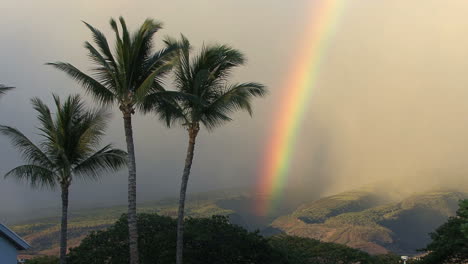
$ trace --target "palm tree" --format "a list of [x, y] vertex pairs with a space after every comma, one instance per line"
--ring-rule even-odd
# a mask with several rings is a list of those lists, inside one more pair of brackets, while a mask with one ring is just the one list
[[112, 51], [104, 34], [92, 26], [84, 22], [92, 33], [95, 46], [85, 41], [85, 47], [88, 51], [89, 57], [95, 66], [91, 70], [91, 76], [68, 63], [58, 62], [49, 64], [64, 72], [83, 86], [83, 88], [101, 104], [117, 104], [123, 115], [126, 140], [129, 162], [128, 167], [129, 171], [128, 182], [128, 215], [129, 237], [130, 264], [139, 264], [138, 251], [138, 238], [136, 216], [136, 168], [134, 144], [132, 125], [132, 116], [143, 101], [157, 105], [165, 102], [161, 98], [163, 90], [161, 78], [170, 71], [171, 67], [172, 52], [176, 47], [169, 46], [159, 51], [153, 51], [153, 36], [163, 25], [151, 19], [147, 19], [134, 34], [129, 33], [124, 19], [119, 17], [121, 33], [115, 19], [110, 19], [110, 25], [116, 36], [115, 52]]
[[94, 180], [99, 178], [103, 172], [113, 172], [125, 166], [127, 161], [127, 156], [125, 152], [107, 145], [102, 148], [97, 149], [110, 115], [104, 109], [87, 110], [78, 95], [69, 97], [62, 103], [59, 97], [54, 95], [56, 113], [52, 114], [49, 108], [39, 98], [33, 98], [32, 103], [37, 113], [40, 124], [39, 128], [41, 139], [39, 145], [35, 144], [17, 129], [6, 126], [0, 126], [0, 133], [8, 137], [13, 145], [21, 152], [25, 164], [17, 167], [8, 172], [4, 177], [13, 177], [21, 181], [26, 181], [33, 187], [47, 187], [54, 188], [59, 186], [61, 191], [62, 207], [62, 213], [60, 239], [60, 264], [66, 263], [67, 236], [67, 223], [69, 188], [74, 178], [80, 178], [86, 180], [90, 179]]
[[[172, 111], [165, 111], [165, 118], [174, 122], [178, 121], [185, 126], [188, 132], [189, 141], [181, 183], [178, 214], [177, 243], [176, 263], [181, 264], [183, 252], [184, 209], [187, 186], [193, 159], [196, 139], [202, 124], [210, 131], [226, 122], [231, 121], [230, 114], [236, 110], [245, 110], [252, 115], [251, 98], [256, 97], [263, 97], [266, 93], [266, 88], [261, 84], [251, 82], [247, 83], [229, 84], [227, 82], [233, 69], [244, 64], [245, 59], [242, 53], [237, 50], [225, 45], [218, 45], [204, 46], [199, 54], [193, 60], [190, 56], [191, 45], [183, 35], [180, 41], [167, 40], [168, 45], [175, 45], [179, 47], [174, 67], [175, 85], [178, 93], [184, 95], [176, 98], [177, 104]], [[160, 114], [161, 110], [157, 109]]]
[[4, 92], [6, 92], [14, 88], [15, 87], [10, 87], [0, 84], [0, 97], [6, 93]]

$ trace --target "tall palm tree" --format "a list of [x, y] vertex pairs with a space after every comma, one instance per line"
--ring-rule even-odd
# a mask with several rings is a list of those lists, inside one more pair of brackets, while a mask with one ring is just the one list
[[10, 87], [0, 84], [0, 97], [6, 93], [8, 91], [14, 88], [15, 87]]
[[143, 101], [151, 102], [156, 105], [165, 102], [160, 99], [163, 90], [162, 85], [162, 77], [171, 70], [171, 55], [175, 47], [169, 46], [159, 51], [153, 51], [153, 37], [158, 30], [162, 28], [162, 24], [148, 18], [133, 35], [129, 33], [124, 19], [119, 17], [121, 31], [114, 19], [110, 19], [110, 25], [116, 35], [115, 52], [112, 51], [104, 34], [92, 26], [84, 22], [92, 33], [95, 46], [88, 42], [85, 42], [89, 57], [94, 66], [91, 70], [91, 76], [68, 63], [58, 62], [49, 64], [64, 72], [83, 86], [83, 88], [101, 104], [117, 104], [123, 116], [129, 164], [128, 189], [128, 215], [129, 237], [130, 264], [139, 264], [138, 251], [138, 238], [136, 216], [136, 168], [134, 144], [132, 125], [132, 116]]
[[4, 177], [13, 177], [21, 181], [27, 181], [33, 187], [60, 187], [62, 203], [62, 213], [60, 239], [60, 264], [66, 263], [67, 236], [67, 223], [69, 188], [74, 178], [91, 179], [98, 179], [103, 172], [113, 172], [125, 166], [127, 161], [127, 156], [125, 152], [107, 145], [102, 148], [97, 148], [103, 135], [110, 115], [104, 109], [87, 110], [79, 96], [70, 96], [62, 103], [59, 97], [54, 95], [56, 113], [52, 114], [49, 108], [39, 98], [33, 98], [32, 103], [37, 113], [40, 124], [39, 128], [41, 141], [36, 145], [17, 129], [6, 126], [0, 126], [0, 133], [10, 138], [11, 142], [22, 154], [25, 164], [17, 167], [8, 172]]
[[246, 83], [228, 84], [227, 82], [233, 69], [244, 64], [245, 59], [242, 53], [237, 50], [225, 45], [218, 45], [204, 46], [199, 54], [193, 58], [190, 57], [191, 45], [183, 35], [180, 41], [167, 40], [168, 45], [175, 45], [179, 47], [174, 67], [175, 84], [177, 92], [184, 95], [175, 99], [177, 103], [173, 110], [164, 112], [167, 120], [178, 121], [185, 126], [188, 132], [188, 146], [180, 191], [178, 214], [177, 241], [176, 263], [181, 264], [183, 260], [183, 246], [184, 212], [187, 186], [193, 159], [196, 139], [200, 129], [200, 123], [210, 131], [226, 122], [231, 121], [230, 114], [236, 110], [244, 110], [252, 114], [251, 98], [256, 97], [263, 97], [266, 93], [266, 89], [262, 84], [250, 82]]

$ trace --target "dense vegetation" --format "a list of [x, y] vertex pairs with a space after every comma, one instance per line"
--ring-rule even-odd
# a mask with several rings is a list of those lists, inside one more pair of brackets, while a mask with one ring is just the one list
[[[189, 218], [186, 222], [186, 238], [184, 242], [186, 262], [196, 264], [208, 263], [231, 264], [253, 263], [258, 264], [277, 264], [360, 263], [393, 263], [395, 256], [378, 256], [374, 257], [364, 252], [341, 245], [330, 243], [325, 243], [312, 239], [287, 236], [279, 236], [268, 239], [260, 236], [258, 232], [250, 232], [239, 226], [231, 224], [225, 216], [214, 216], [210, 218]], [[84, 239], [81, 245], [70, 250], [69, 262], [73, 264], [85, 264], [102, 263], [123, 264], [128, 263], [129, 254], [126, 248], [128, 244], [128, 236], [125, 217], [121, 217], [115, 224], [106, 230], [94, 232]], [[141, 233], [139, 243], [140, 258], [143, 264], [158, 261], [158, 263], [175, 263], [175, 249], [176, 221], [171, 218], [154, 214], [138, 214], [138, 228], [146, 231]]]
[[27, 261], [27, 264], [58, 264], [59, 262], [59, 258], [55, 256], [40, 256]]
[[468, 260], [468, 200], [460, 201], [460, 207], [455, 217], [451, 217], [446, 223], [441, 226], [433, 233], [431, 233], [431, 242], [424, 250], [430, 252], [421, 263], [428, 264], [455, 263], [466, 263]]
[[290, 236], [282, 235], [270, 238], [270, 245], [276, 250], [280, 252], [283, 257], [287, 259], [286, 263], [296, 264], [305, 263], [370, 263], [372, 258], [367, 253], [347, 247], [347, 246], [331, 243], [327, 243], [312, 239]]
[[[227, 218], [220, 216], [214, 216], [210, 218], [191, 218], [186, 221], [185, 260], [189, 263], [282, 263], [278, 255], [273, 254], [268, 241], [257, 233], [249, 232], [242, 228], [228, 223]], [[129, 255], [126, 249], [128, 245], [128, 233], [126, 228], [126, 218], [122, 217], [115, 224], [105, 231], [94, 232], [82, 241], [81, 245], [71, 250], [69, 256], [69, 262], [75, 264], [88, 264], [99, 263], [126, 264], [129, 260]], [[169, 217], [160, 216], [155, 214], [138, 214], [138, 228], [145, 231], [140, 234], [139, 241], [140, 258], [142, 263], [152, 263], [156, 260], [160, 263], [174, 263], [175, 259], [176, 241], [176, 221]]]

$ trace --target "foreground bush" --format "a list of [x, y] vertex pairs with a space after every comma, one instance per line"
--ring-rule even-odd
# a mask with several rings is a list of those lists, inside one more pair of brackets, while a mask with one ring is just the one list
[[332, 243], [327, 243], [312, 239], [288, 236], [271, 237], [270, 244], [287, 259], [288, 263], [301, 264], [317, 264], [362, 263], [374, 263], [372, 257], [366, 253], [343, 245]]
[[[253, 263], [260, 264], [278, 264], [287, 263], [282, 256], [269, 245], [268, 240], [254, 232], [249, 232], [239, 226], [231, 225], [226, 217], [220, 216], [215, 216], [211, 218], [188, 219], [186, 223], [184, 247], [184, 259], [186, 264], [204, 264], [208, 263], [227, 264], [249, 264]], [[128, 264], [129, 260], [128, 243], [128, 233], [126, 216], [122, 216], [115, 224], [105, 231], [93, 232], [82, 241], [81, 245], [70, 250], [69, 257], [69, 264]], [[140, 260], [142, 264], [159, 263], [175, 264], [176, 234], [176, 221], [171, 218], [152, 214], [138, 214], [139, 246]]]
[[27, 264], [59, 264], [59, 258], [55, 256], [39, 256], [41, 257], [36, 257], [32, 259], [27, 261]]
[[423, 250], [431, 252], [425, 257], [421, 263], [428, 264], [441, 264], [443, 263], [452, 264], [468, 263], [468, 200], [460, 201], [459, 208], [455, 217], [450, 217], [446, 223], [442, 225], [433, 233], [431, 235], [432, 242]]
[[[221, 216], [214, 216], [210, 218], [187, 219], [185, 228], [184, 253], [184, 262], [188, 264], [304, 264], [385, 264], [398, 263], [400, 257], [391, 255], [383, 256], [371, 256], [367, 253], [338, 244], [321, 242], [317, 240], [283, 235], [272, 237], [268, 239], [261, 236], [256, 232], [250, 232], [241, 227], [230, 224], [227, 217]], [[68, 258], [70, 264], [129, 264], [127, 217], [123, 215], [116, 223], [106, 230], [92, 233], [82, 241], [81, 245], [70, 250]], [[139, 240], [139, 251], [141, 264], [175, 264], [176, 236], [176, 220], [154, 214], [138, 214]]]

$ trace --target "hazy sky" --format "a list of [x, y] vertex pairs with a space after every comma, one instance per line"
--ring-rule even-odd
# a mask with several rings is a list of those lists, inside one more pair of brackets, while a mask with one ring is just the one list
[[[322, 193], [345, 189], [371, 182], [390, 179], [397, 182], [407, 182], [408, 189], [422, 184], [429, 186], [447, 183], [458, 186], [467, 184], [468, 130], [468, 2], [461, 0], [363, 0], [348, 2], [328, 47], [317, 88], [314, 92], [300, 132], [289, 178], [290, 185], [300, 183]], [[160, 47], [163, 36], [186, 35], [196, 47], [204, 43], [227, 43], [245, 52], [249, 64], [235, 72], [233, 81], [254, 81], [266, 84], [271, 91], [268, 98], [256, 100], [253, 119], [244, 113], [235, 115], [235, 121], [209, 134], [204, 131], [199, 136], [189, 190], [198, 191], [237, 186], [248, 186], [255, 183], [264, 148], [281, 101], [280, 95], [287, 75], [294, 67], [290, 64], [298, 55], [297, 50], [310, 16], [306, 7], [309, 0], [253, 0], [142, 1], [107, 0], [63, 1], [3, 0], [1, 4], [0, 82], [18, 87], [0, 99], [0, 123], [17, 127], [33, 138], [36, 119], [28, 100], [35, 95], [51, 103], [51, 92], [64, 95], [83, 91], [62, 73], [42, 64], [58, 60], [70, 62], [84, 69], [90, 66], [82, 42], [91, 39], [89, 32], [80, 21], [84, 20], [109, 34], [108, 18], [123, 15], [131, 28], [136, 28], [147, 16], [164, 22], [164, 29], [157, 35], [156, 44]], [[139, 201], [177, 194], [187, 141], [185, 132], [182, 128], [164, 129], [155, 117], [136, 115], [134, 125], [137, 157]], [[83, 183], [75, 182], [71, 190], [71, 206], [101, 203], [124, 203], [126, 199], [126, 171], [105, 177], [99, 182]], [[12, 180], [0, 179], [0, 220], [3, 212], [58, 205], [58, 193], [31, 189]], [[19, 156], [4, 138], [0, 138], [0, 176], [20, 163]], [[121, 114], [116, 109], [105, 140], [124, 148], [124, 136]]]

